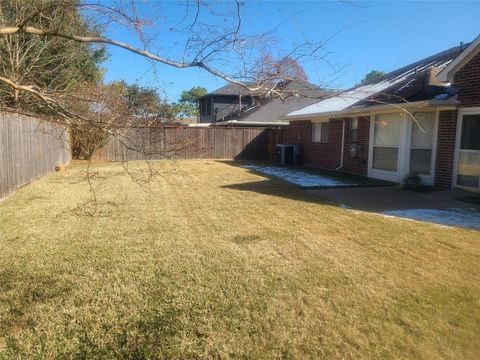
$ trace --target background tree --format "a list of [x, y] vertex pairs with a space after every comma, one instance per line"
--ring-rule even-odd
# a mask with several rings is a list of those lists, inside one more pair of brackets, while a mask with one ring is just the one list
[[373, 70], [367, 74], [362, 80], [361, 82], [362, 84], [370, 82], [378, 79], [384, 76], [385, 74], [384, 72], [376, 70]]
[[199, 86], [194, 87], [187, 91], [182, 91], [176, 107], [177, 114], [181, 116], [193, 117], [194, 116], [198, 118], [199, 114], [199, 106], [200, 98], [204, 96], [208, 93], [207, 89]]
[[273, 82], [282, 82], [294, 80], [308, 81], [308, 78], [301, 64], [294, 58], [288, 56], [276, 59], [272, 54], [268, 53], [263, 55], [262, 55], [258, 63], [258, 68], [256, 71], [257, 75], [268, 79]]
[[142, 125], [151, 126], [173, 121], [175, 117], [175, 111], [174, 107], [160, 97], [159, 93], [155, 88], [145, 87], [135, 84], [129, 84], [122, 80], [113, 83], [119, 94], [123, 96], [129, 109], [133, 115], [132, 125]]
[[87, 83], [79, 84], [69, 96], [65, 96], [64, 100], [71, 111], [84, 121], [73, 121], [70, 125], [72, 137], [72, 158], [77, 159], [90, 159], [97, 148], [104, 145], [110, 136], [116, 137], [128, 149], [143, 152], [142, 144], [133, 144], [128, 137], [129, 132], [145, 127], [160, 126], [174, 119], [175, 113], [173, 107], [161, 99], [156, 89], [144, 87], [134, 84], [128, 84], [124, 81], [117, 81], [106, 85]]
[[124, 128], [128, 127], [133, 115], [125, 98], [119, 91], [116, 84], [105, 85], [99, 84], [86, 83], [78, 84], [72, 93], [75, 95], [69, 97], [64, 100], [69, 109], [85, 121], [75, 121], [70, 123], [72, 156], [75, 159], [90, 159], [96, 149], [105, 143], [110, 135], [118, 136]]
[[[39, 37], [21, 33], [0, 36], [0, 76], [7, 79], [16, 84], [34, 84], [35, 88], [41, 91], [54, 92], [72, 91], [78, 84], [87, 82], [94, 83], [100, 82], [103, 74], [99, 65], [106, 57], [105, 47], [101, 44], [81, 43], [73, 46], [72, 42], [56, 37]], [[80, 34], [99, 34], [98, 28], [85, 21], [75, 5], [80, 3], [75, 0], [59, 0], [55, 2], [43, 0], [0, 0], [0, 23], [4, 26], [10, 26], [18, 24], [27, 24], [42, 28], [55, 28], [64, 32]], [[43, 102], [39, 103], [39, 98], [18, 88], [11, 87], [3, 81], [0, 85], [0, 104], [6, 107], [44, 113], [49, 109], [45, 109]]]

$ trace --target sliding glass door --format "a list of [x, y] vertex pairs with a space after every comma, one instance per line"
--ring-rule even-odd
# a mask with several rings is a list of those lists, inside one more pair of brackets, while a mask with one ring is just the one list
[[458, 150], [458, 161], [457, 168], [456, 185], [476, 190], [480, 190], [480, 113], [476, 114], [464, 114], [462, 118], [461, 127]]

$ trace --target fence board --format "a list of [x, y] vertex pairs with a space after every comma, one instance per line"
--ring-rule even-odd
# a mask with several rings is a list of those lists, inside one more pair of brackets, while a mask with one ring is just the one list
[[37, 119], [32, 117], [11, 113], [0, 113], [0, 198], [4, 197], [19, 187], [53, 170], [57, 164], [68, 164], [70, 160], [69, 133], [67, 129], [59, 124]]
[[[147, 159], [152, 160], [175, 159], [233, 159], [256, 160], [273, 160], [275, 144], [281, 139], [281, 129], [263, 128], [240, 128], [210, 127], [206, 128], [196, 127], [151, 127], [131, 129], [120, 137], [111, 137], [106, 144], [95, 152], [93, 159], [98, 160], [121, 161], [142, 160]], [[127, 148], [134, 147], [137, 151]]]

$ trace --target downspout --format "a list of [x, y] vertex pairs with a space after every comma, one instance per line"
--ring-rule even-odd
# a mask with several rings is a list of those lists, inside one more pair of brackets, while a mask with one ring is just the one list
[[345, 118], [343, 118], [342, 121], [342, 139], [341, 152], [341, 156], [340, 165], [334, 170], [340, 170], [342, 167], [343, 169], [344, 155], [345, 135]]

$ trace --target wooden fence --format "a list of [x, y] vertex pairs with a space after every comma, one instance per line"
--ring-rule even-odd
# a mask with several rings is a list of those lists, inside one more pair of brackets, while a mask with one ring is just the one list
[[0, 113], [0, 198], [1, 198], [28, 182], [53, 170], [57, 164], [66, 164], [70, 163], [69, 134], [67, 129], [58, 124], [22, 115], [10, 113]]
[[275, 147], [281, 136], [281, 129], [262, 128], [192, 127], [152, 127], [144, 128], [130, 129], [121, 136], [111, 136], [104, 146], [94, 153], [93, 159], [115, 161], [177, 159], [233, 159], [262, 160], [273, 159]]

